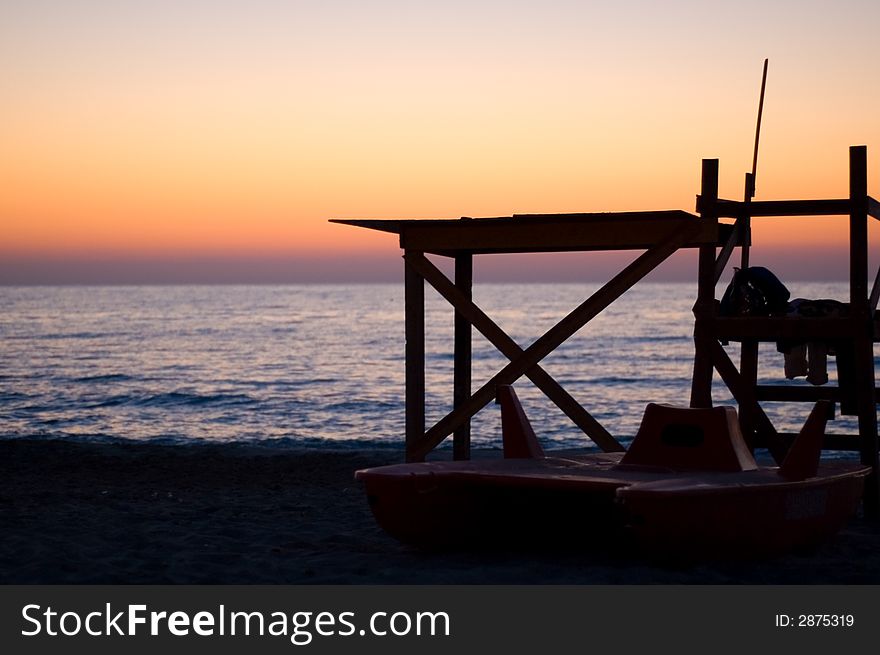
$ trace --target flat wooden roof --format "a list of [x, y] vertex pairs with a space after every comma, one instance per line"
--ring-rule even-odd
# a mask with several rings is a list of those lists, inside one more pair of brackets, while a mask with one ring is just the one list
[[521, 214], [505, 217], [445, 219], [331, 219], [331, 222], [398, 234], [401, 248], [448, 256], [463, 252], [472, 254], [647, 249], [665, 240], [677, 227], [684, 228], [699, 225], [700, 229], [683, 247], [698, 247], [702, 245], [723, 245], [729, 235], [731, 227], [679, 210], [659, 211], [547, 214]]

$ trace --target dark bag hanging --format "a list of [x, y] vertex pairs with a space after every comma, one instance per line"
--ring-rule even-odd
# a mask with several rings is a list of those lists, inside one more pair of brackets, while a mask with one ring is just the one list
[[770, 271], [763, 267], [751, 267], [743, 269], [735, 268], [735, 273], [722, 298], [720, 306], [720, 316], [768, 316], [772, 314], [782, 314], [786, 312], [790, 293], [783, 283]]

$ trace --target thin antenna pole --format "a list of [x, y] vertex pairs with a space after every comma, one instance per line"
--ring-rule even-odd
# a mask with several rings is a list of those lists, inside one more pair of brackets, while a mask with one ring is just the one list
[[746, 213], [737, 220], [742, 245], [741, 250], [741, 265], [743, 269], [748, 268], [750, 263], [749, 244], [751, 240], [751, 234], [749, 208], [750, 203], [756, 192], [756, 178], [760, 133], [766, 84], [769, 59], [765, 58], [763, 68], [755, 137], [752, 171], [745, 174], [744, 203]]
[[751, 175], [748, 192], [748, 197], [751, 198], [755, 196], [755, 184], [757, 168], [759, 143], [762, 117], [769, 59], [765, 58], [764, 62], [757, 118], [754, 149]]
[[[751, 173], [745, 173], [744, 206], [744, 214], [737, 219], [736, 225], [740, 232], [741, 246], [741, 266], [743, 270], [748, 269], [750, 265], [750, 246], [751, 240], [750, 209], [751, 201], [756, 192], [756, 177], [760, 132], [769, 59], [765, 58], [763, 69], [756, 128], [753, 159]], [[740, 372], [744, 382], [752, 389], [757, 383], [758, 360], [759, 354], [759, 342], [753, 339], [745, 339], [741, 341], [740, 364]], [[755, 434], [756, 424], [756, 418], [754, 412], [746, 406], [740, 406], [740, 422], [747, 439], [750, 443]]]

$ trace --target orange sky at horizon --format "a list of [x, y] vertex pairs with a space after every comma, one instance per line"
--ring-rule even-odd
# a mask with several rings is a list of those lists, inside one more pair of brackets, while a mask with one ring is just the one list
[[[758, 199], [847, 196], [848, 145], [868, 145], [869, 191], [880, 197], [880, 85], [874, 84], [880, 56], [868, 40], [880, 14], [877, 3], [782, 2], [770, 9], [751, 2], [746, 11], [679, 0], [660, 9], [647, 2], [626, 1], [612, 9], [561, 1], [545, 3], [452, 2], [443, 7], [417, 2], [358, 3], [335, 0], [317, 8], [307, 3], [159, 2], [150, 5], [79, 0], [60, 6], [39, 2], [5, 3], [0, 12], [0, 77], [7, 80], [4, 106], [0, 110], [0, 255], [23, 258], [214, 256], [323, 255], [393, 252], [395, 237], [326, 223], [332, 217], [444, 217], [678, 208], [692, 211], [703, 157], [720, 158], [722, 197], [741, 198], [743, 174], [749, 167], [762, 59], [771, 58], [758, 175]], [[771, 249], [843, 243], [848, 232], [835, 218], [758, 223], [754, 237]]]

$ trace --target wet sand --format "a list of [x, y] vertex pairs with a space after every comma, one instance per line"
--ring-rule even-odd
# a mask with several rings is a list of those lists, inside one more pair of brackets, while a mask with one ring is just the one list
[[770, 560], [661, 565], [637, 553], [600, 550], [585, 552], [474, 552], [426, 553], [399, 544], [377, 528], [353, 472], [357, 469], [400, 461], [401, 454], [392, 450], [327, 450], [205, 445], [184, 446], [92, 444], [46, 441], [2, 440], [0, 450], [0, 584], [20, 583], [359, 584], [835, 584], [880, 583], [880, 526], [857, 518], [835, 539], [819, 547]]

